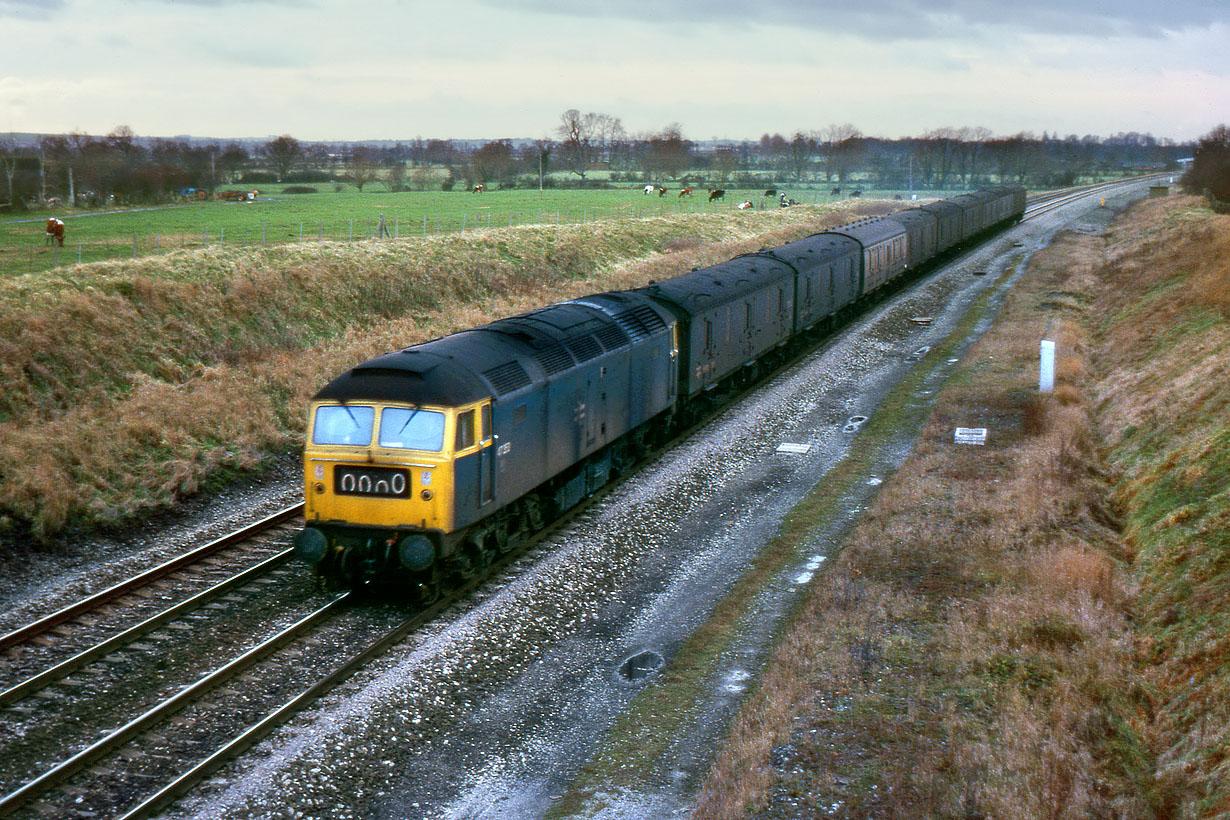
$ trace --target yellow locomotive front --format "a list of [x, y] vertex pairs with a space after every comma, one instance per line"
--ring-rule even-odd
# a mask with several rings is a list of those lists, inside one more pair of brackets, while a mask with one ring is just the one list
[[420, 575], [427, 584], [448, 535], [455, 529], [455, 462], [460, 453], [482, 445], [478, 419], [489, 419], [489, 403], [452, 407], [400, 403], [326, 400], [311, 403], [304, 459], [306, 528], [293, 539], [297, 555], [318, 567], [323, 575], [360, 583], [381, 580], [390, 573]]

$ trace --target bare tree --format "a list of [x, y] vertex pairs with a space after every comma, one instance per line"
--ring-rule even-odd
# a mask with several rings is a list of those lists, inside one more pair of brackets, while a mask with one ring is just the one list
[[303, 148], [299, 141], [288, 135], [282, 135], [264, 145], [263, 149], [266, 156], [273, 165], [277, 179], [280, 183], [290, 174], [303, 158], [304, 152]]
[[1198, 145], [1193, 154], [1193, 162], [1181, 179], [1182, 186], [1193, 193], [1202, 192], [1218, 202], [1219, 211], [1224, 213], [1224, 203], [1230, 203], [1230, 129], [1222, 123], [1200, 139]]
[[561, 114], [560, 123], [554, 131], [560, 139], [559, 152], [562, 160], [571, 172], [584, 179], [593, 164], [605, 156], [612, 142], [623, 138], [623, 128], [620, 119], [610, 115], [594, 112], [583, 114], [576, 109], [569, 109]]
[[515, 157], [511, 144], [508, 140], [500, 140], [487, 143], [475, 150], [471, 157], [471, 180], [485, 184], [495, 181], [503, 181], [511, 177], [515, 163]]
[[645, 155], [645, 170], [651, 175], [659, 175], [664, 178], [677, 179], [691, 167], [693, 143], [683, 137], [681, 125], [677, 123], [670, 123], [663, 131], [648, 138], [648, 149]]
[[377, 181], [379, 165], [372, 152], [367, 146], [358, 145], [352, 147], [346, 156], [345, 165], [347, 173], [353, 183], [360, 192], [367, 183]]
[[819, 145], [824, 161], [825, 180], [830, 182], [835, 175], [842, 182], [853, 170], [853, 165], [861, 152], [861, 143], [857, 142], [863, 136], [861, 131], [851, 123], [831, 124], [822, 129], [819, 135]]
[[715, 151], [712, 162], [712, 167], [718, 179], [724, 183], [728, 181], [733, 173], [740, 167], [741, 161], [738, 151], [730, 147], [722, 147]]

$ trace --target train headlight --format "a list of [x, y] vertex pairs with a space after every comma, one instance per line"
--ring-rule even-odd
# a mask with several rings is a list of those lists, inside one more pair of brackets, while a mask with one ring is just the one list
[[313, 527], [306, 527], [293, 537], [292, 541], [295, 554], [302, 559], [312, 564], [319, 563], [327, 553], [328, 547], [328, 539], [322, 531]]
[[403, 537], [398, 543], [398, 554], [402, 566], [411, 571], [419, 572], [428, 569], [435, 561], [435, 547], [430, 538], [420, 534], [414, 534]]
[[423, 489], [420, 494], [422, 499], [425, 501], [431, 500], [434, 496], [434, 492], [430, 489]]

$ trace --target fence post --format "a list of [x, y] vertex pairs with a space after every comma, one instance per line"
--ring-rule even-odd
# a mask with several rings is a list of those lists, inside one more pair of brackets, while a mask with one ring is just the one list
[[299, 240], [302, 241], [304, 232], [304, 224], [301, 220], [299, 228]]
[[136, 236], [134, 236], [132, 241], [132, 245], [133, 249], [132, 255], [134, 259], [138, 257], [138, 241]]
[[349, 240], [353, 242], [354, 224], [354, 220], [352, 217], [349, 221]]
[[267, 222], [262, 222], [262, 237], [261, 241], [262, 245], [266, 245], [266, 234]]
[[428, 218], [425, 214], [423, 217], [423, 235], [427, 237], [428, 231]]
[[318, 241], [323, 241], [323, 219], [318, 224]]
[[82, 243], [80, 239], [78, 242], [78, 246], [77, 261], [79, 265], [82, 261]]

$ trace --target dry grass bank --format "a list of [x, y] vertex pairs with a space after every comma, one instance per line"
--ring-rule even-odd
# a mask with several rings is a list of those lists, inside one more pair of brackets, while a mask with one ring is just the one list
[[[945, 390], [912, 455], [883, 490], [783, 639], [762, 683], [746, 704], [700, 795], [695, 817], [1208, 818], [1230, 814], [1230, 719], [1228, 498], [1227, 301], [1230, 223], [1191, 202], [1146, 203], [1106, 237], [1072, 236], [1035, 258], [990, 332], [972, 349]], [[1046, 399], [1036, 397], [1037, 342], [1048, 328], [1061, 347], [1057, 389]], [[953, 444], [954, 426], [988, 426], [991, 440], [986, 448]]]
[[639, 285], [762, 246], [780, 243], [888, 206], [866, 202], [856, 211], [810, 208], [605, 222], [554, 227], [530, 226], [415, 239], [351, 244], [312, 243], [257, 249], [211, 248], [125, 262], [99, 263], [0, 281], [0, 486], [0, 533], [53, 536], [69, 527], [122, 523], [261, 465], [298, 444], [307, 399], [325, 380], [366, 357], [538, 306], [598, 290]]

